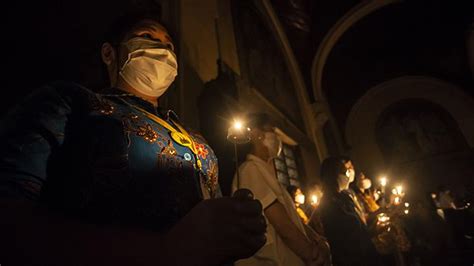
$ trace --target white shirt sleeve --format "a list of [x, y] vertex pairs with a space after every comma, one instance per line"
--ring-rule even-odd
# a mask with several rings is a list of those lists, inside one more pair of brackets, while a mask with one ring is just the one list
[[[265, 175], [264, 169], [259, 169], [259, 166], [253, 162], [245, 162], [239, 169], [240, 177], [239, 188], [245, 188], [250, 190], [254, 194], [254, 198], [259, 200], [261, 202], [263, 209], [267, 208], [270, 205], [276, 200], [277, 200], [277, 196], [270, 186], [266, 183], [264, 173]], [[235, 192], [236, 186], [234, 190]], [[236, 179], [236, 177], [233, 178]]]

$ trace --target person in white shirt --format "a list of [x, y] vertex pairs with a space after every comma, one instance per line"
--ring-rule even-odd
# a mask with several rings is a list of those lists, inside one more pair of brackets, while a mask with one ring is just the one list
[[282, 184], [278, 182], [274, 168], [273, 160], [281, 151], [281, 142], [275, 132], [272, 121], [266, 113], [249, 114], [246, 120], [248, 126], [251, 130], [251, 147], [246, 159], [238, 169], [239, 175], [234, 176], [232, 190], [235, 191], [240, 188], [245, 188], [251, 190], [255, 198], [261, 201], [267, 223], [267, 240], [264, 246], [253, 256], [247, 259], [236, 261], [235, 266], [266, 265], [287, 265], [291, 266], [310, 265], [330, 265], [330, 256], [329, 247], [325, 239], [303, 224], [297, 213], [292, 199]]

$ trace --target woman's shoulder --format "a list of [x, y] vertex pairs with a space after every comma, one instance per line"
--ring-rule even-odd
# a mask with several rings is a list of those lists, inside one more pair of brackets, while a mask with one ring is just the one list
[[97, 94], [91, 90], [79, 84], [74, 82], [58, 80], [46, 84], [32, 91], [23, 101], [23, 105], [26, 104], [35, 108], [58, 106], [56, 107], [70, 111], [73, 109], [80, 109], [88, 106], [90, 102], [97, 98]]
[[349, 203], [344, 195], [341, 195], [341, 193], [337, 193], [337, 194], [330, 196], [325, 196], [319, 208], [322, 217], [323, 216], [337, 216], [343, 214], [347, 212], [347, 207]]
[[78, 83], [70, 81], [58, 80], [46, 84], [38, 89], [37, 91], [43, 91], [51, 93], [56, 93], [62, 96], [69, 97], [75, 96], [76, 97], [80, 96], [85, 97], [89, 97], [95, 95], [95, 92]]

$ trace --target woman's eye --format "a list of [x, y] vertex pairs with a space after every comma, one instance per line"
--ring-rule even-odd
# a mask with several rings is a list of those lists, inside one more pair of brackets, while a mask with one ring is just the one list
[[139, 36], [147, 39], [153, 39], [151, 35], [151, 34], [148, 33], [144, 33]]

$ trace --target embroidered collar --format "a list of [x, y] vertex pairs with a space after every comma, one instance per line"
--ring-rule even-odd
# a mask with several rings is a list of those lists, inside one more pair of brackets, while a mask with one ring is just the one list
[[121, 90], [117, 88], [111, 87], [112, 88], [107, 88], [101, 91], [99, 94], [105, 97], [119, 97], [131, 104], [139, 107], [144, 109], [149, 112], [162, 118], [168, 121], [172, 121], [171, 120], [179, 122], [179, 118], [177, 114], [172, 110], [166, 110], [162, 108], [153, 106], [151, 103], [131, 93]]

